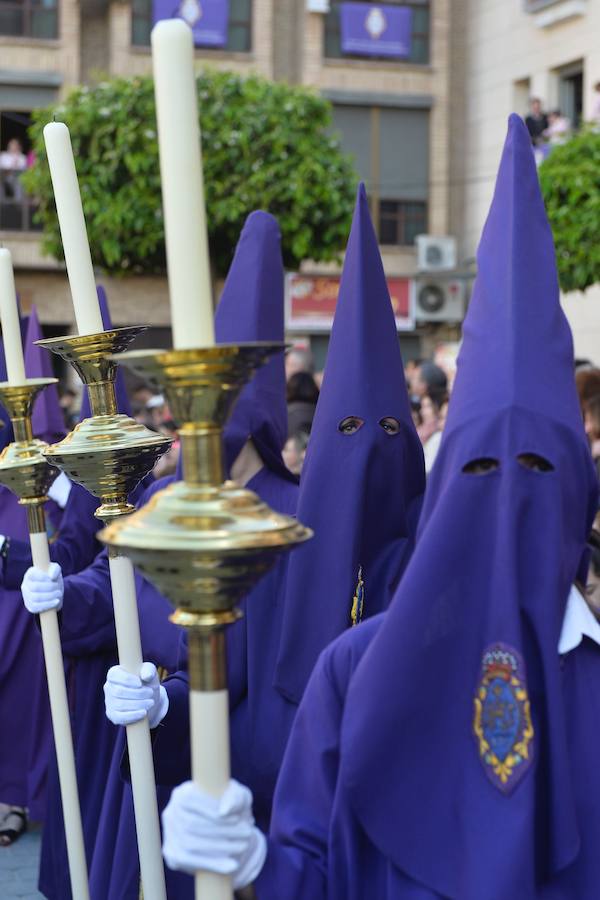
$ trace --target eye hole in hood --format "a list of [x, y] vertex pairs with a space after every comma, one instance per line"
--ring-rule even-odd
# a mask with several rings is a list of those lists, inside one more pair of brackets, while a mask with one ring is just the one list
[[338, 426], [338, 430], [345, 435], [351, 435], [357, 432], [364, 424], [364, 420], [359, 417], [353, 416], [348, 416], [341, 420]]
[[387, 434], [391, 436], [395, 435], [399, 433], [401, 428], [399, 421], [394, 417], [385, 417], [379, 420], [379, 425]]
[[545, 458], [535, 453], [524, 453], [517, 456], [517, 459], [521, 466], [534, 471], [543, 472], [549, 472], [554, 470], [554, 466]]
[[483, 475], [496, 470], [500, 467], [499, 460], [489, 457], [481, 457], [470, 461], [464, 465], [462, 469], [463, 473], [473, 475]]

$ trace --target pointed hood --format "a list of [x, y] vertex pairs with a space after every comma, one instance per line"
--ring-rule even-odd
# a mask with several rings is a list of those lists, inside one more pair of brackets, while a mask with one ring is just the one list
[[[124, 375], [122, 367], [118, 365], [115, 385], [118, 411], [124, 415], [131, 416], [131, 407], [125, 385]], [[111, 330], [113, 327], [105, 289], [101, 286], [97, 286], [97, 292], [103, 325], [105, 331]], [[79, 420], [82, 421], [91, 416], [91, 410], [89, 402], [88, 390], [84, 388], [79, 416]]]
[[[34, 436], [48, 443], [54, 443], [62, 439], [66, 433], [65, 425], [56, 385], [51, 385], [40, 393], [35, 402], [32, 415], [32, 427]], [[40, 325], [36, 307], [33, 304], [28, 320], [24, 357], [26, 374], [27, 378], [50, 378], [54, 377], [51, 357], [48, 351], [36, 345], [35, 341], [42, 340], [44, 336]]]
[[416, 549], [382, 626], [354, 673], [346, 699], [341, 742], [341, 775], [351, 806], [367, 836], [386, 858], [418, 883], [446, 897], [473, 900], [540, 896], [537, 889], [577, 857], [581, 829], [596, 826], [577, 819], [570, 761], [568, 722], [590, 713], [567, 711], [558, 644], [568, 595], [578, 571], [597, 504], [597, 484], [575, 392], [572, 340], [560, 303], [551, 232], [544, 211], [528, 132], [520, 119], [512, 115], [490, 212], [479, 247], [477, 280], [466, 320], [454, 391], [439, 454], [427, 488]]
[[[276, 219], [265, 211], [255, 211], [248, 216], [238, 242], [215, 317], [215, 333], [218, 344], [260, 341], [284, 342], [284, 273], [281, 252], [281, 235]], [[250, 436], [265, 465], [275, 473], [290, 481], [296, 480], [283, 463], [281, 452], [287, 436], [287, 416], [283, 351], [257, 371], [252, 380], [241, 393], [226, 427], [224, 436], [226, 465], [228, 471]]]
[[344, 265], [323, 380], [301, 479], [297, 518], [315, 531], [314, 539], [293, 553], [290, 561], [276, 685], [285, 696], [298, 703], [320, 651], [351, 624], [353, 601], [360, 569], [364, 580], [364, 617], [372, 615], [387, 606], [390, 586], [395, 585], [409, 554], [425, 482], [423, 452], [412, 421], [394, 315], [364, 187], [360, 185]]
[[[546, 415], [579, 431], [581, 415], [577, 404], [573, 376], [573, 349], [570, 329], [558, 300], [559, 290], [553, 241], [525, 128], [520, 118], [514, 114], [510, 120], [508, 134], [498, 173], [493, 201], [482, 235], [477, 256], [478, 273], [463, 330], [463, 342], [459, 358], [459, 374], [454, 385], [452, 406], [448, 416], [447, 433], [473, 418], [514, 405]], [[536, 301], [547, 296], [548, 302]]]

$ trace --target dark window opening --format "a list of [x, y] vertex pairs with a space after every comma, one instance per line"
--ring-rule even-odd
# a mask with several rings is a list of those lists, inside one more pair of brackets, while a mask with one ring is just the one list
[[379, 240], [382, 245], [410, 245], [414, 244], [416, 236], [427, 232], [427, 204], [423, 202], [412, 202], [392, 200], [379, 200]]
[[58, 0], [0, 0], [0, 34], [18, 37], [31, 37], [41, 39], [56, 39], [58, 34]]
[[37, 205], [35, 200], [26, 194], [21, 181], [22, 173], [34, 162], [28, 135], [28, 128], [31, 122], [30, 112], [20, 111], [1, 111], [0, 116], [0, 230], [28, 231], [41, 229], [33, 220]]
[[[404, 59], [394, 61], [399, 63], [408, 62], [420, 64], [425, 64], [429, 62], [430, 8], [429, 0], [385, 0], [389, 5], [409, 6], [412, 10], [412, 29], [410, 54]], [[342, 0], [331, 0], [330, 11], [324, 18], [325, 35], [324, 46], [324, 54], [326, 58], [334, 59], [345, 58], [366, 58], [374, 60], [383, 59], [390, 63], [390, 57], [362, 56], [342, 53], [341, 46], [340, 19], [340, 7]], [[363, 0], [363, 2], [376, 2], [376, 0]]]
[[[215, 49], [219, 49], [232, 52], [250, 52], [252, 44], [252, 0], [230, 0], [229, 9], [227, 44], [222, 48], [203, 47], [198, 49], [208, 52]], [[131, 38], [133, 46], [149, 46], [152, 27], [152, 0], [132, 0], [132, 34]]]

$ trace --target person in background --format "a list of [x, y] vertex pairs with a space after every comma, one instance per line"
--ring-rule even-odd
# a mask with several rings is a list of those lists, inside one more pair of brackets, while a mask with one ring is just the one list
[[297, 372], [288, 379], [286, 391], [288, 418], [288, 434], [292, 435], [302, 431], [309, 433], [311, 428], [319, 395], [319, 391], [312, 375], [306, 372]]
[[293, 474], [300, 476], [302, 469], [309, 438], [308, 432], [299, 430], [293, 433], [289, 436], [283, 449], [282, 454], [285, 465]]
[[15, 137], [8, 141], [6, 150], [0, 153], [0, 171], [5, 198], [15, 200], [21, 200], [23, 195], [22, 187], [20, 181], [20, 175], [27, 167], [27, 160], [22, 148], [20, 141]]
[[584, 368], [582, 367], [576, 371], [575, 377], [577, 390], [583, 418], [585, 415], [585, 407], [588, 401], [595, 396], [600, 395], [600, 369], [589, 367]]
[[549, 124], [547, 115], [542, 110], [542, 104], [539, 98], [534, 97], [530, 99], [530, 112], [525, 119], [525, 123], [531, 138], [531, 141], [534, 146], [543, 143], [543, 136]]
[[415, 396], [419, 399], [423, 398], [425, 394], [434, 395], [445, 395], [448, 387], [446, 374], [439, 366], [430, 361], [423, 361], [416, 368], [411, 376], [411, 395]]
[[79, 397], [78, 393], [68, 386], [64, 386], [59, 385], [59, 400], [67, 428], [71, 430], [78, 421], [78, 408]]
[[588, 541], [588, 546], [590, 553], [590, 559], [586, 589], [586, 598], [596, 617], [600, 619], [600, 532], [594, 528], [590, 533]]
[[548, 114], [548, 127], [544, 130], [543, 135], [544, 139], [551, 145], [557, 145], [565, 142], [571, 130], [571, 124], [569, 119], [561, 113], [560, 109], [556, 109]]
[[426, 474], [429, 474], [435, 461], [440, 446], [448, 403], [448, 399], [447, 395], [439, 395], [434, 392], [432, 396], [428, 394], [423, 397], [421, 403], [421, 413], [424, 423], [427, 422], [429, 427], [434, 429], [425, 441], [423, 446], [425, 462], [425, 468]]
[[299, 345], [294, 345], [287, 353], [285, 357], [285, 373], [287, 382], [295, 373], [304, 372], [312, 374], [314, 370], [314, 362], [310, 348]]

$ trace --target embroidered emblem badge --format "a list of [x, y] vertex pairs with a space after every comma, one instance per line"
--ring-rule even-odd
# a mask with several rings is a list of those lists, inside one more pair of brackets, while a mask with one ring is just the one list
[[528, 696], [524, 661], [518, 651], [507, 645], [498, 643], [490, 646], [483, 653], [480, 678], [475, 692], [473, 729], [477, 741], [480, 759], [490, 781], [504, 793], [509, 794], [520, 781], [532, 763], [534, 731], [531, 718], [530, 700]]
[[364, 608], [365, 590], [362, 567], [359, 567], [358, 578], [351, 609], [351, 621], [352, 627], [356, 626], [362, 620]]
[[376, 7], [369, 12], [365, 20], [365, 27], [368, 33], [373, 40], [378, 40], [386, 30], [387, 26], [387, 21], [383, 10], [378, 7]]

